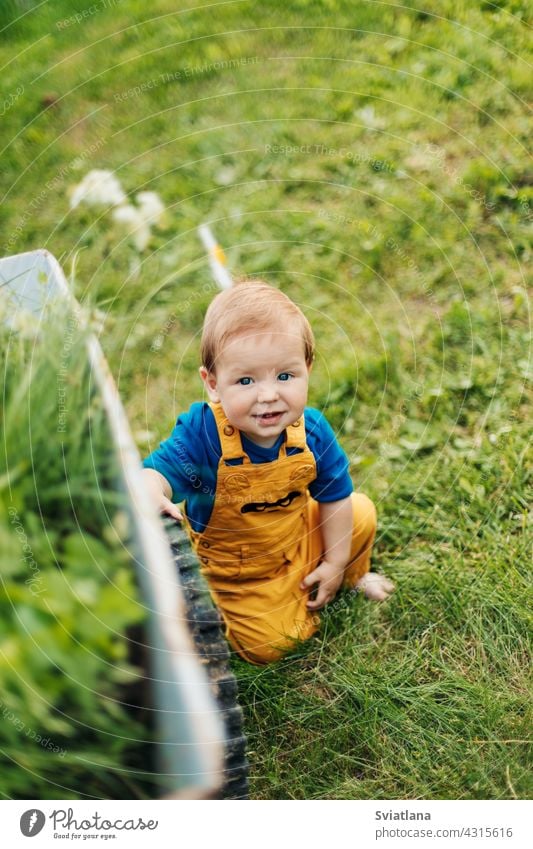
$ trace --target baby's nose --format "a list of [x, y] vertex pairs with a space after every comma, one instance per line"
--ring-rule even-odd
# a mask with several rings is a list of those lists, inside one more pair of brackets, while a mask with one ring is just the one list
[[262, 403], [266, 403], [271, 402], [277, 400], [279, 396], [277, 383], [273, 381], [266, 382], [262, 382], [259, 386], [258, 391], [258, 401]]

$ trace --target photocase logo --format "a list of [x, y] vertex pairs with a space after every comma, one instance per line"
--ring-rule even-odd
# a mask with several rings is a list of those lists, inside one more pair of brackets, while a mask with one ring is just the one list
[[46, 818], [43, 812], [37, 809], [31, 809], [22, 814], [20, 821], [20, 828], [23, 835], [28, 837], [32, 837], [40, 833], [45, 823]]

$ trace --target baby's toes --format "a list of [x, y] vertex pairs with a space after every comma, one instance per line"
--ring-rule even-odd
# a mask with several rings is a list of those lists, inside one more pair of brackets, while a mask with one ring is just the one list
[[381, 601], [386, 600], [395, 588], [394, 583], [381, 574], [375, 573], [367, 573], [357, 584], [355, 588], [363, 592], [367, 598], [377, 601]]
[[393, 593], [395, 589], [395, 584], [384, 576], [380, 576], [382, 579], [382, 586], [384, 590], [387, 594], [387, 596]]

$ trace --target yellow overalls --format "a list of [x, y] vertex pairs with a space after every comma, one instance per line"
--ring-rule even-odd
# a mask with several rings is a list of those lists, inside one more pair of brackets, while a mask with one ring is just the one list
[[[307, 610], [308, 593], [299, 589], [300, 581], [317, 566], [323, 553], [319, 522], [319, 504], [309, 495], [308, 486], [316, 477], [315, 458], [307, 446], [303, 417], [288, 428], [277, 460], [254, 465], [243, 451], [240, 432], [229, 423], [220, 404], [210, 404], [217, 426], [222, 452], [218, 468], [215, 501], [208, 525], [202, 533], [188, 529], [212, 595], [225, 621], [227, 638], [238, 653], [251, 663], [267, 663], [278, 659], [299, 640], [308, 638], [318, 629], [318, 613]], [[376, 524], [375, 506], [364, 494], [353, 493], [354, 525], [350, 563], [345, 572], [345, 584], [352, 586], [368, 571]], [[298, 454], [286, 455], [289, 446], [302, 449]], [[228, 465], [226, 461], [242, 458], [242, 465]]]

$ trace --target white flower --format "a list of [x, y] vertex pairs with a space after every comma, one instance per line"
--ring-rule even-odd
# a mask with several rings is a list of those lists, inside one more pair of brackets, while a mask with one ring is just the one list
[[226, 165], [228, 166], [224, 166], [217, 171], [215, 175], [215, 181], [220, 185], [224, 186], [232, 184], [234, 182], [236, 175], [236, 168], [231, 165]]
[[136, 199], [139, 211], [144, 220], [148, 224], [159, 224], [165, 211], [165, 207], [157, 193], [152, 191], [145, 191], [137, 194]]
[[126, 232], [131, 236], [137, 251], [142, 252], [147, 248], [151, 237], [151, 226], [159, 224], [165, 212], [165, 208], [158, 194], [152, 191], [139, 192], [136, 196], [137, 206], [127, 202], [127, 197], [122, 188], [119, 181], [111, 171], [95, 169], [89, 172], [77, 186], [72, 191], [70, 202], [71, 210], [83, 203], [92, 206], [114, 206], [113, 219], [125, 227]]
[[70, 205], [71, 209], [75, 209], [80, 203], [85, 203], [90, 206], [117, 206], [124, 203], [127, 199], [118, 179], [114, 176], [113, 172], [106, 170], [100, 170], [96, 169], [89, 172], [77, 186], [75, 186], [70, 199]]
[[123, 204], [115, 208], [112, 219], [125, 226], [126, 232], [132, 236], [136, 249], [140, 252], [144, 251], [148, 245], [151, 237], [151, 225], [159, 223], [165, 211], [165, 208], [157, 192], [140, 192], [136, 196], [139, 205]]
[[130, 204], [124, 204], [114, 209], [112, 215], [115, 221], [128, 225], [132, 225], [136, 226], [141, 223], [142, 219], [137, 208]]
[[370, 128], [378, 129], [382, 129], [385, 125], [384, 121], [380, 117], [376, 115], [373, 106], [365, 106], [356, 113], [364, 125]]
[[116, 208], [113, 212], [113, 219], [119, 223], [124, 225], [127, 233], [132, 236], [136, 249], [140, 252], [144, 251], [149, 243], [151, 235], [150, 225], [146, 221], [139, 208], [126, 204]]

